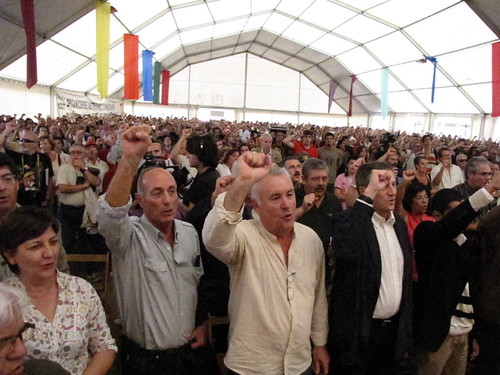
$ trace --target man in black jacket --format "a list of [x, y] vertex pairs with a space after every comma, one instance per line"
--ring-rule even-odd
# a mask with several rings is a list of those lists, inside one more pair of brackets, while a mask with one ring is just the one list
[[363, 375], [368, 374], [393, 375], [401, 373], [399, 363], [411, 344], [411, 317], [412, 313], [411, 278], [411, 252], [405, 223], [393, 214], [396, 192], [396, 183], [394, 173], [386, 163], [375, 162], [366, 164], [359, 168], [356, 177], [356, 185], [360, 195], [352, 209], [344, 213], [336, 222], [333, 237], [334, 266], [329, 309], [329, 323], [330, 327], [328, 345], [331, 358], [331, 373], [338, 375]]
[[471, 280], [473, 268], [473, 260], [468, 246], [462, 246], [466, 239], [463, 233], [467, 227], [479, 214], [481, 208], [486, 206], [493, 200], [492, 193], [500, 187], [500, 175], [497, 175], [486, 188], [482, 188], [461, 203], [462, 198], [457, 192], [450, 189], [443, 189], [436, 194], [431, 203], [431, 209], [438, 222], [422, 222], [415, 230], [414, 239], [415, 255], [419, 279], [415, 292], [415, 348], [421, 355], [419, 366], [421, 374], [440, 374], [443, 369], [449, 369], [454, 375], [464, 374], [467, 359], [468, 345], [467, 335], [472, 327], [470, 301], [467, 284]]

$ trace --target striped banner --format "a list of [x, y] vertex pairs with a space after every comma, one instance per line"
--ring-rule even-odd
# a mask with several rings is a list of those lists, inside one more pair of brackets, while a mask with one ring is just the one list
[[492, 116], [496, 117], [500, 116], [500, 42], [492, 44]]
[[162, 71], [162, 67], [160, 62], [155, 62], [154, 67], [153, 88], [154, 98], [153, 100], [154, 104], [160, 104], [160, 84]]

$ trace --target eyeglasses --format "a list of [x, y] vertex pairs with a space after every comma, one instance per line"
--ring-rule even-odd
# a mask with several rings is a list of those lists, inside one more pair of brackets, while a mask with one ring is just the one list
[[467, 162], [467, 159], [457, 159], [457, 162]]
[[492, 175], [492, 173], [490, 172], [474, 172], [474, 174], [478, 174], [482, 176], [483, 177], [493, 176]]
[[24, 138], [22, 138], [21, 137], [20, 142], [25, 143], [35, 143], [39, 141], [36, 141]]
[[30, 323], [24, 323], [23, 327], [16, 334], [12, 336], [0, 339], [0, 358], [3, 358], [13, 351], [15, 347], [17, 339], [21, 339], [23, 342], [27, 337], [25, 333], [29, 329], [34, 329], [36, 324]]
[[1, 176], [0, 175], [0, 180], [5, 183], [9, 183], [15, 181], [16, 177], [12, 174], [9, 173]]

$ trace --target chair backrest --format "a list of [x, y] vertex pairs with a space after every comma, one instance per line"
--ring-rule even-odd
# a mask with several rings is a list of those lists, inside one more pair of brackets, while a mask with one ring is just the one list
[[104, 276], [103, 295], [106, 295], [108, 284], [110, 261], [110, 253], [108, 252], [104, 254], [67, 254], [67, 259], [68, 263], [74, 262], [95, 263], [104, 263]]

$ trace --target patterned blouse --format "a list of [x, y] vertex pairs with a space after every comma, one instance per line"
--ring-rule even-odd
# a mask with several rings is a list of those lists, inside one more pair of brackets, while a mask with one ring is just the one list
[[[31, 303], [25, 311], [25, 318], [26, 322], [34, 323], [36, 327], [25, 342], [28, 349], [28, 359], [47, 359], [58, 363], [73, 375], [81, 375], [86, 368], [92, 356], [98, 352], [111, 349], [117, 351], [115, 341], [112, 337], [106, 321], [106, 317], [99, 297], [94, 288], [84, 279], [58, 272], [57, 276], [58, 292], [58, 305], [52, 323]], [[5, 284], [25, 290], [24, 286], [16, 275], [5, 282]]]

